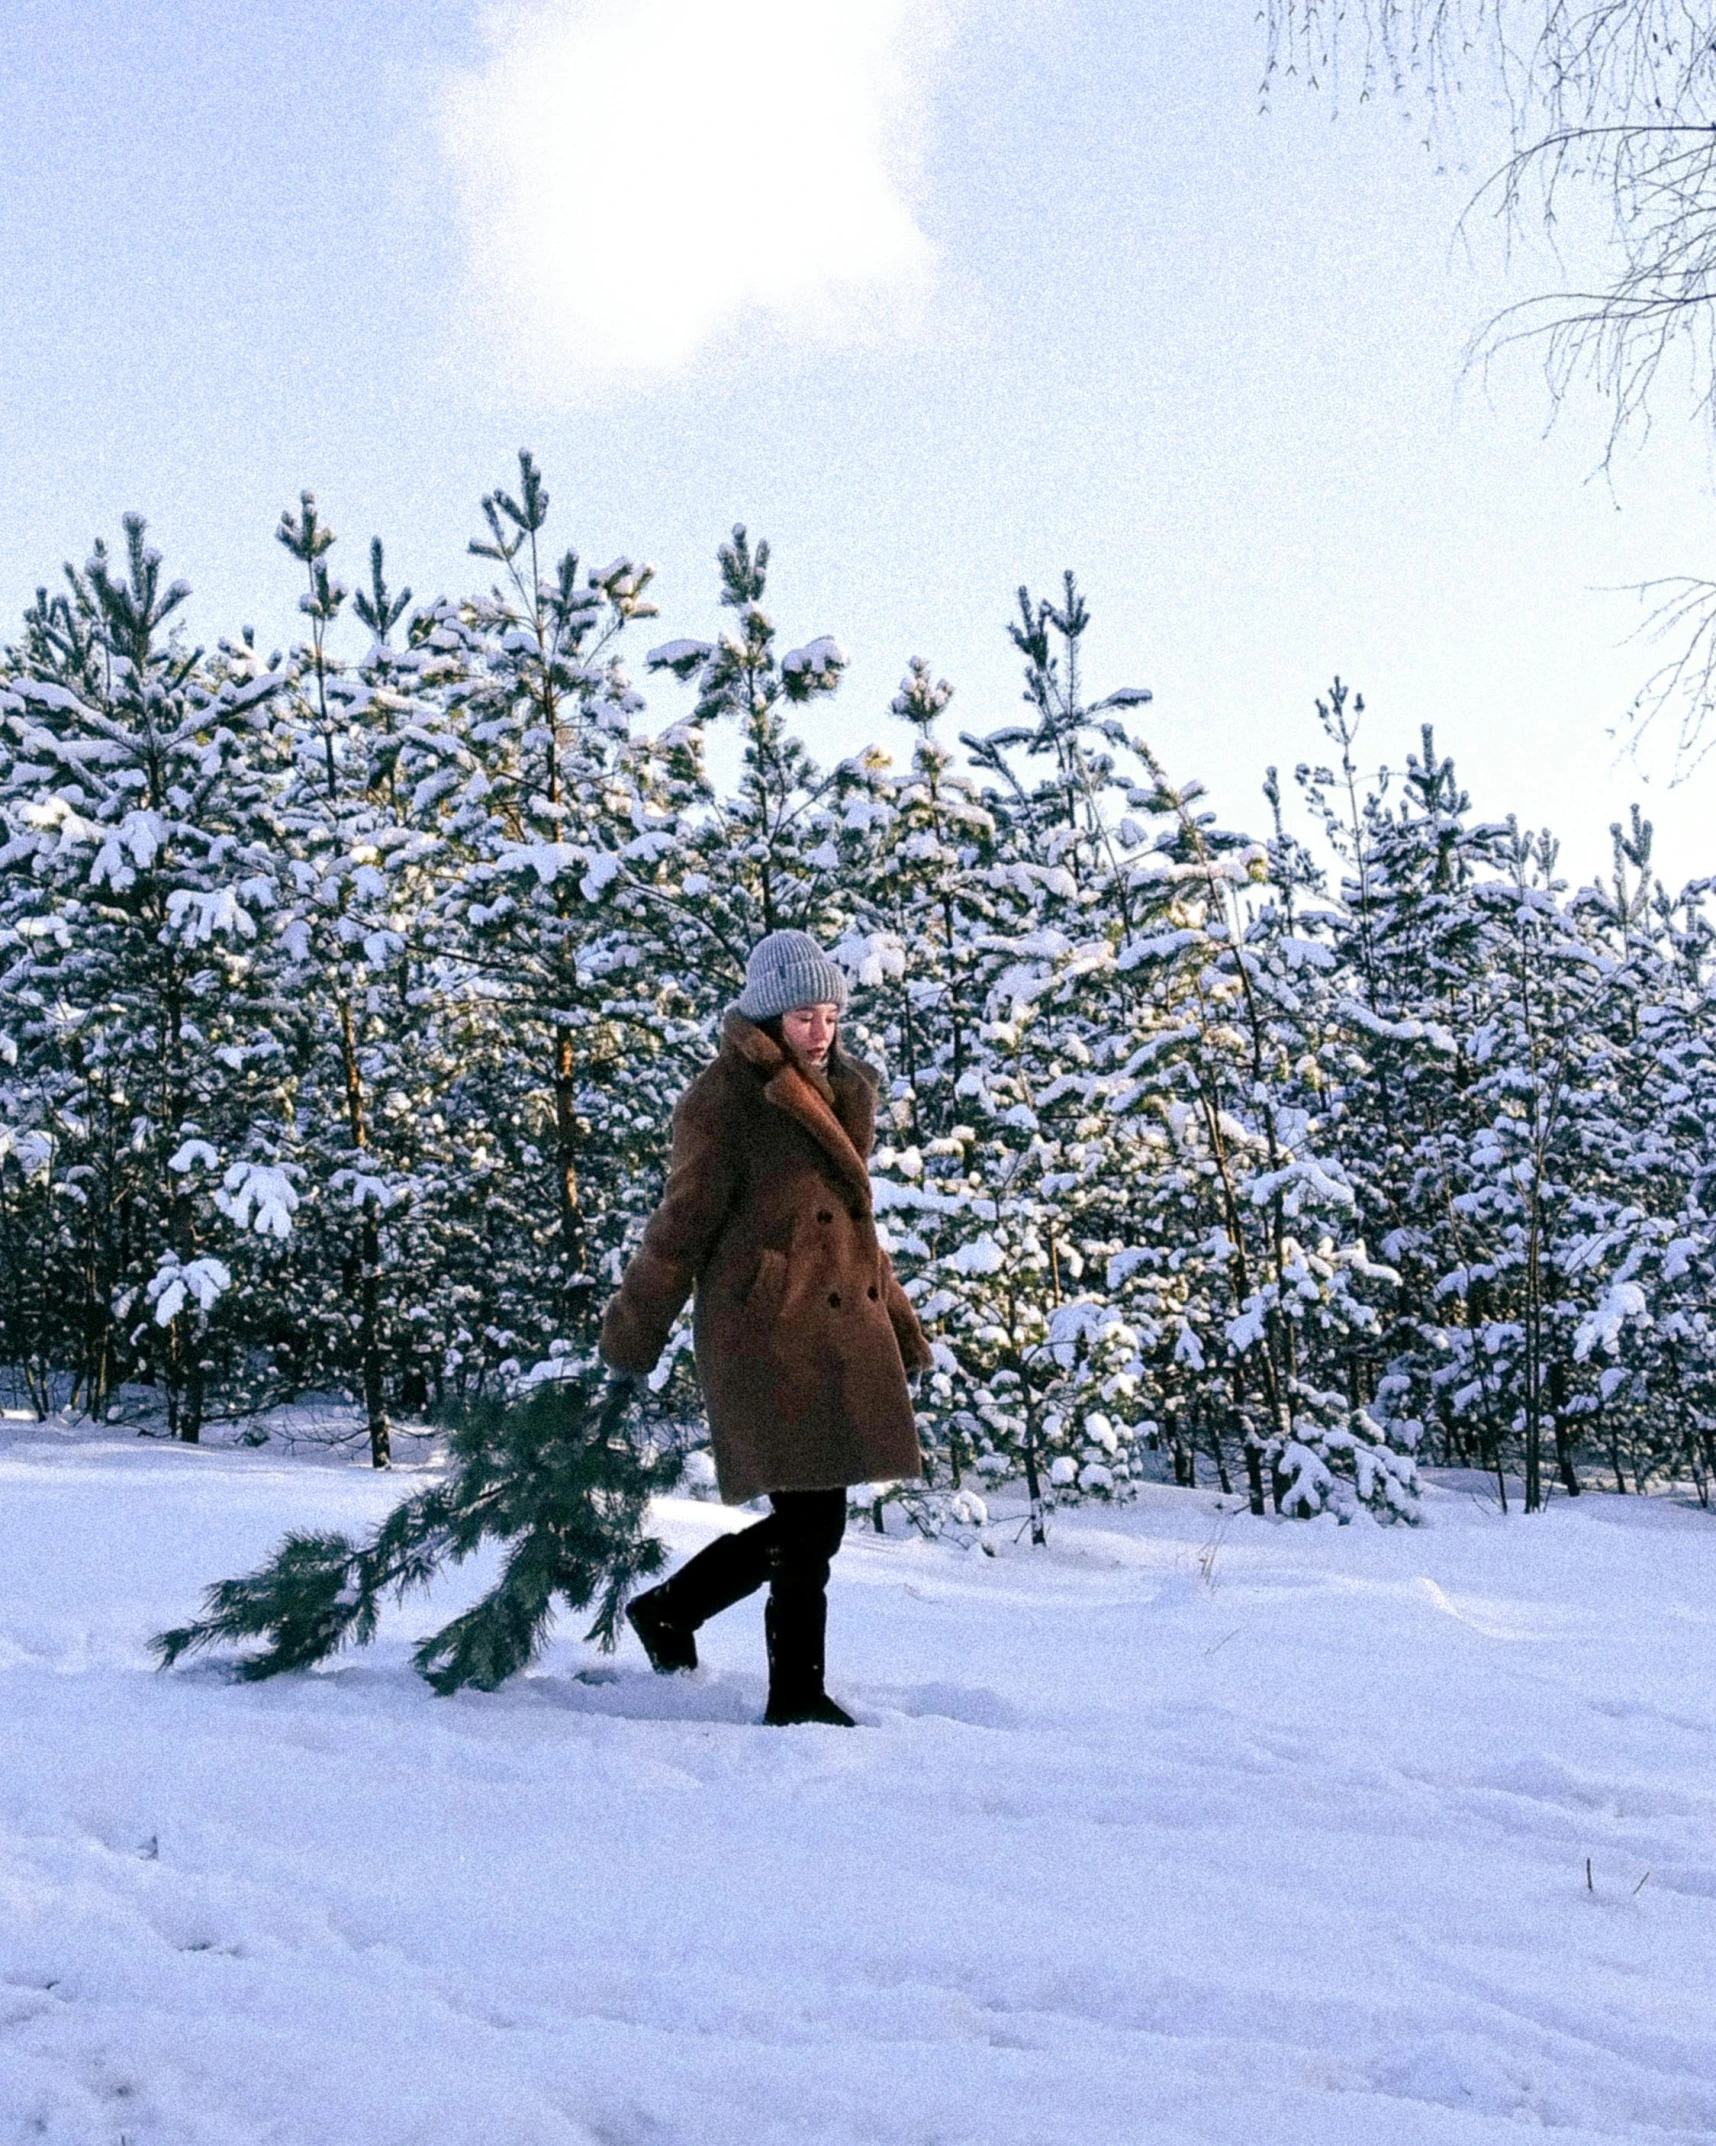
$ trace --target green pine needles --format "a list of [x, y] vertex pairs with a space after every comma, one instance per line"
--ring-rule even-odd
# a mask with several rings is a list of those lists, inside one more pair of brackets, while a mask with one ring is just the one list
[[533, 1661], [547, 1637], [557, 1596], [575, 1610], [597, 1607], [587, 1637], [611, 1652], [627, 1595], [664, 1562], [664, 1546], [644, 1529], [648, 1500], [678, 1478], [680, 1457], [652, 1452], [627, 1436], [623, 1427], [633, 1389], [616, 1381], [602, 1393], [593, 1374], [539, 1386], [519, 1404], [491, 1404], [471, 1410], [453, 1432], [447, 1478], [401, 1502], [361, 1546], [341, 1533], [294, 1532], [259, 1571], [209, 1587], [201, 1619], [161, 1634], [151, 1643], [163, 1669], [198, 1649], [262, 1640], [262, 1649], [240, 1655], [235, 1672], [249, 1681], [311, 1666], [347, 1646], [373, 1640], [383, 1603], [428, 1586], [445, 1563], [460, 1563], [491, 1538], [510, 1545], [501, 1578], [482, 1598], [414, 1649], [413, 1664], [437, 1692], [494, 1688]]

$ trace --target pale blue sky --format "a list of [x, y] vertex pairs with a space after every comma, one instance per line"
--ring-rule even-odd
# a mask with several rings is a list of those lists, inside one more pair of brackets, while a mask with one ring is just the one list
[[[889, 734], [886, 704], [909, 655], [922, 652], [957, 684], [957, 728], [1010, 719], [1017, 687], [1003, 628], [1015, 587], [1076, 567], [1093, 598], [1092, 683], [1151, 685], [1154, 737], [1174, 770], [1204, 775], [1227, 814], [1259, 824], [1262, 766], [1316, 755], [1311, 699], [1337, 669], [1366, 693], [1375, 750], [1400, 758], [1432, 719], [1484, 811], [1555, 824], [1579, 869], [1602, 861], [1607, 822], [1643, 794], [1677, 873], [1716, 868], [1702, 831], [1707, 784], [1646, 792], [1605, 736], [1651, 658], [1621, 644], [1638, 607], [1598, 589], [1707, 566], [1709, 510], [1703, 438], [1673, 400], [1612, 490], [1592, 480], [1602, 413], [1578, 406], [1544, 439], [1548, 400], [1528, 362], [1481, 390], [1459, 380], [1465, 338], [1542, 267], [1450, 248], [1468, 180], [1437, 173], [1396, 110], [1331, 107], [1287, 84], [1260, 114], [1261, 45], [1251, 0], [949, 0], [929, 21], [899, 0], [554, 0], [481, 12], [468, 0], [308, 6], [297, 0], [9, 0], [0, 63], [0, 610], [9, 632], [32, 589], [135, 505], [195, 593], [195, 630], [290, 633], [295, 583], [271, 530], [302, 487], [317, 492], [354, 580], [373, 532], [418, 594], [471, 585], [477, 501], [528, 443], [548, 470], [560, 536], [594, 561], [628, 550], [660, 568], [661, 638], [710, 625], [715, 543], [737, 518], [774, 542], [776, 612], [790, 637], [838, 632], [854, 669], [812, 736], [825, 752]], [[661, 721], [680, 705], [670, 684], [650, 688]]]

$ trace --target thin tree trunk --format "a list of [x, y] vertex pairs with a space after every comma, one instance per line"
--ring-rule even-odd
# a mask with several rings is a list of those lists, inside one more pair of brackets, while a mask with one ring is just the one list
[[[391, 1466], [391, 1436], [385, 1401], [385, 1384], [380, 1329], [380, 1256], [379, 1231], [371, 1203], [366, 1199], [359, 1228], [359, 1371], [372, 1463], [377, 1470]], [[341, 1045], [349, 1132], [354, 1150], [361, 1156], [367, 1152], [367, 1129], [350, 996], [342, 993], [339, 1009]]]
[[391, 1433], [386, 1407], [384, 1372], [380, 1335], [380, 1252], [378, 1227], [367, 1206], [360, 1231], [362, 1344], [361, 1373], [364, 1405], [373, 1467], [381, 1470], [391, 1466]]
[[555, 1030], [554, 1069], [557, 1189], [560, 1212], [563, 1292], [567, 1313], [576, 1321], [588, 1290], [586, 1233], [582, 1214], [578, 1165], [578, 1133], [576, 1107], [576, 1064], [573, 1031], [562, 1024]]
[[1170, 1418], [1169, 1433], [1176, 1487], [1196, 1487], [1195, 1447], [1183, 1430], [1181, 1415], [1177, 1412]]
[[1265, 1493], [1262, 1471], [1263, 1443], [1252, 1429], [1248, 1429], [1244, 1446], [1244, 1453], [1248, 1484], [1248, 1497], [1250, 1512], [1257, 1517], [1264, 1517], [1266, 1512]]
[[1531, 1217], [1528, 1234], [1525, 1372], [1524, 1507], [1528, 1514], [1542, 1509], [1542, 1422], [1543, 1406], [1542, 1333], [1543, 1324], [1539, 1187], [1541, 1180], [1541, 1168], [1534, 1168]]
[[1210, 1451], [1216, 1467], [1219, 1487], [1224, 1496], [1232, 1494], [1232, 1486], [1223, 1443], [1220, 1432], [1219, 1420], [1214, 1410], [1205, 1412], [1205, 1426], [1207, 1431]]
[[188, 1349], [184, 1370], [184, 1397], [181, 1438], [186, 1443], [200, 1443], [200, 1433], [206, 1418], [206, 1371], [198, 1350], [198, 1335], [193, 1321], [187, 1328]]
[[1548, 1386], [1558, 1473], [1567, 1496], [1577, 1497], [1581, 1490], [1574, 1463], [1574, 1439], [1570, 1431], [1566, 1415], [1567, 1394], [1567, 1374], [1565, 1362], [1559, 1356], [1550, 1368]]
[[[178, 965], [169, 946], [165, 962], [163, 991], [164, 1015], [161, 1078], [162, 1093], [160, 1126], [163, 1139], [177, 1147], [186, 1113], [182, 1061], [183, 1039], [183, 1001]], [[201, 1389], [200, 1367], [196, 1365], [195, 1312], [183, 1311], [170, 1324], [167, 1357], [167, 1392], [170, 1428], [180, 1442], [199, 1443], [202, 1415], [200, 1392], [192, 1392], [192, 1378]], [[167, 1238], [180, 1262], [187, 1265], [195, 1258], [196, 1246], [191, 1204], [183, 1176], [177, 1179], [168, 1199]]]
[[1034, 1546], [1046, 1546], [1046, 1526], [1040, 1478], [1037, 1462], [1035, 1428], [1028, 1416], [1023, 1455], [1028, 1495], [1031, 1539]]

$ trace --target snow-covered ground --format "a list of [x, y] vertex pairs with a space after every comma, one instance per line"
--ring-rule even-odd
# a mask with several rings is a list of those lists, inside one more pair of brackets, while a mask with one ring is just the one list
[[[1000, 1556], [853, 1531], [835, 1570], [830, 1680], [867, 1727], [764, 1731], [757, 1604], [710, 1626], [697, 1679], [654, 1680], [632, 1646], [608, 1662], [566, 1633], [533, 1676], [495, 1695], [437, 1700], [409, 1672], [404, 1646], [469, 1585], [406, 1612], [379, 1645], [320, 1674], [237, 1688], [212, 1667], [155, 1675], [146, 1637], [192, 1609], [205, 1582], [255, 1564], [288, 1524], [363, 1525], [412, 1480], [258, 1454], [55, 1437], [8, 1425], [0, 1467], [0, 2139], [66, 2146], [770, 2146], [770, 2142], [1475, 2146], [1539, 2125], [1575, 2140], [1716, 2137], [1716, 1521], [1672, 1504], [1594, 1495], [1530, 1520], [1442, 1488], [1421, 1531], [1253, 1521], [1205, 1492], [1154, 1490], [1126, 1512], [1060, 1516], [1046, 1552], [1004, 1539]], [[676, 1551], [736, 1518], [688, 1501], [661, 1515]]]

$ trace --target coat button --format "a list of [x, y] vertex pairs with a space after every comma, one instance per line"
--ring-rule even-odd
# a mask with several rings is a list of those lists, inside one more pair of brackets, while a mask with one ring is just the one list
[[838, 1308], [841, 1301], [840, 1296], [838, 1292], [831, 1292], [828, 1298], [828, 1302], [831, 1307]]
[[875, 1286], [871, 1286], [868, 1290], [868, 1296], [870, 1300], [874, 1301], [878, 1299], [879, 1294], [878, 1290]]
[[850, 1218], [855, 1221], [859, 1221], [863, 1219], [863, 1212], [861, 1208], [855, 1206], [849, 1209]]
[[817, 1214], [817, 1221], [821, 1224], [829, 1224], [833, 1220], [831, 1211], [825, 1210], [820, 1210]]

